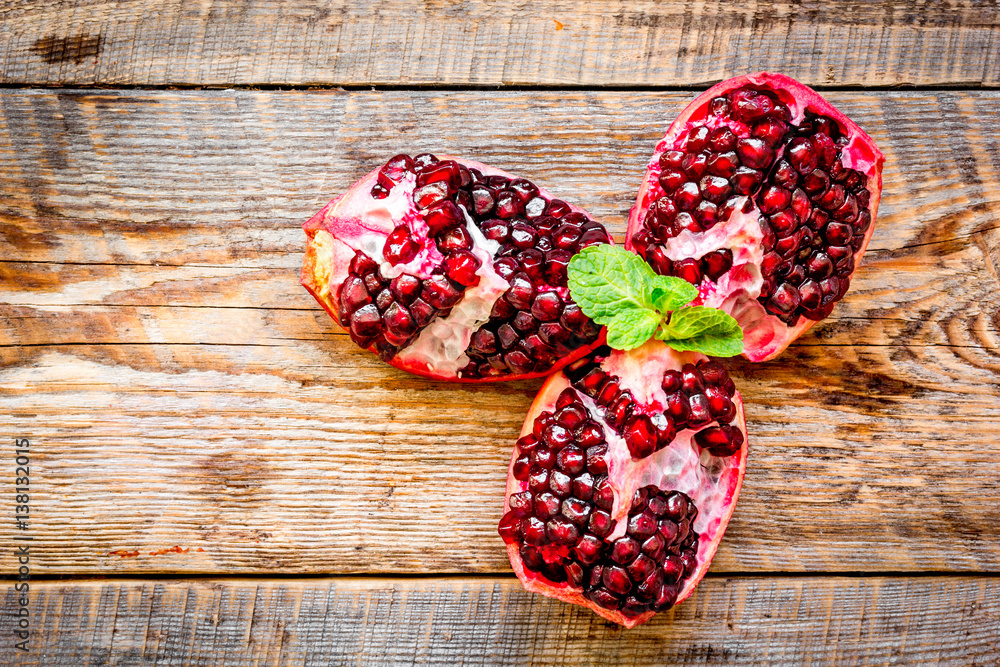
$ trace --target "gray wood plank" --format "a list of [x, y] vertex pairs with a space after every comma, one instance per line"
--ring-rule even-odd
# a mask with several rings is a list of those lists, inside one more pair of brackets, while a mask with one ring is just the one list
[[[935, 577], [809, 578], [735, 577], [705, 579], [690, 600], [632, 630], [623, 630], [584, 609], [525, 592], [515, 579], [359, 579], [35, 582], [32, 586], [30, 651], [26, 655], [13, 649], [8, 638], [0, 644], [0, 663], [29, 667], [88, 667], [92, 665], [193, 665], [246, 667], [260, 665], [639, 665], [892, 665], [993, 666], [1000, 647], [1000, 584], [996, 577]], [[0, 618], [0, 635], [9, 638], [16, 603], [8, 588]]]
[[216, 0], [196, 5], [180, 0], [141, 1], [63, 0], [43, 3], [0, 2], [0, 83], [38, 85], [352, 85], [391, 84], [643, 86], [698, 85], [755, 70], [778, 70], [814, 85], [999, 85], [1000, 81], [1000, 9], [991, 1], [914, 3], [897, 0], [870, 2], [820, 0], [723, 2], [548, 0], [499, 6], [480, 0], [459, 3], [412, 0], [378, 3], [355, 0]]

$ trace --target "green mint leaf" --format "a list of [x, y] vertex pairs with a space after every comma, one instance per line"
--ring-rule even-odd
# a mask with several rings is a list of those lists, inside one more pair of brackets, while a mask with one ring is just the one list
[[676, 350], [683, 351], [697, 351], [711, 356], [724, 357], [739, 355], [743, 350], [743, 332], [734, 318], [720, 310], [702, 306], [697, 306], [679, 309], [672, 314], [669, 324], [657, 334], [657, 338]]
[[608, 325], [619, 311], [627, 309], [641, 309], [650, 307], [649, 296], [655, 274], [641, 257], [621, 247], [603, 244], [586, 248], [573, 257], [568, 265], [568, 284], [572, 298], [586, 315], [600, 325]]
[[613, 348], [621, 350], [630, 350], [643, 344], [649, 340], [662, 322], [662, 316], [653, 310], [642, 308], [630, 308], [619, 311], [607, 325], [607, 344]]
[[677, 310], [686, 305], [696, 298], [698, 294], [698, 289], [686, 280], [677, 277], [657, 275], [654, 279], [652, 285], [651, 302], [658, 310], [664, 313]]

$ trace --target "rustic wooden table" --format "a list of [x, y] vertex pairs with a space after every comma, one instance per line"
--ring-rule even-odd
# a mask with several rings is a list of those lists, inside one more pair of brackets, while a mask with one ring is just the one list
[[[994, 2], [622, 2], [538, 0], [495, 7], [480, 0], [370, 3], [359, 0], [64, 1], [0, 3], [0, 405], [3, 427], [0, 573], [7, 577], [0, 618], [0, 663], [49, 667], [89, 665], [876, 664], [996, 665], [1000, 651], [1000, 289], [1000, 10]], [[512, 574], [496, 529], [511, 446], [539, 381], [468, 388], [409, 377], [360, 352], [296, 282], [305, 241], [299, 224], [358, 177], [395, 152], [431, 150], [475, 157], [526, 176], [589, 210], [620, 238], [645, 162], [673, 116], [709, 82], [761, 68], [784, 72], [816, 86], [871, 134], [886, 153], [884, 197], [873, 242], [849, 294], [829, 318], [772, 363], [731, 363], [747, 403], [752, 452], [741, 502], [710, 573], [691, 600], [627, 632], [584, 610], [525, 593]], [[30, 518], [24, 531], [15, 525], [15, 438], [30, 439]], [[18, 547], [30, 545], [29, 652], [16, 650]]]

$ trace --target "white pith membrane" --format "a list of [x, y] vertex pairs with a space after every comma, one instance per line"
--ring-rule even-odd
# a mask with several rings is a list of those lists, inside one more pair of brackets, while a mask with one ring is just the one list
[[[466, 220], [465, 225], [474, 241], [472, 252], [483, 263], [476, 272], [481, 281], [476, 285], [466, 289], [461, 300], [446, 318], [436, 317], [421, 331], [413, 342], [398, 353], [397, 358], [402, 362], [411, 365], [422, 363], [432, 372], [455, 375], [469, 363], [470, 359], [465, 353], [473, 334], [479, 327], [488, 322], [495, 302], [504, 295], [511, 285], [494, 271], [492, 258], [499, 249], [500, 244], [484, 237], [478, 227], [463, 207], [459, 207]], [[434, 242], [428, 238], [423, 245], [435, 246]]]
[[[359, 250], [377, 263], [382, 279], [390, 279], [405, 273], [423, 280], [432, 276], [444, 259], [429, 231], [424, 215], [414, 203], [413, 194], [416, 189], [416, 174], [408, 173], [380, 200], [370, 193], [380, 174], [377, 168], [354, 184], [347, 193], [330, 202], [305, 224], [309, 242], [302, 272], [302, 283], [337, 321], [338, 290], [350, 273], [350, 264]], [[494, 305], [510, 289], [510, 283], [496, 272], [494, 259], [502, 245], [486, 237], [464, 206], [457, 204], [465, 219], [464, 226], [473, 242], [470, 252], [480, 261], [478, 285], [463, 288], [461, 299], [445, 313], [440, 312], [403, 347], [399, 349], [390, 363], [411, 372], [438, 379], [461, 379], [470, 359], [467, 353], [473, 333], [490, 321]], [[383, 251], [388, 235], [401, 223], [408, 227], [414, 240], [419, 241], [419, 249], [412, 261], [392, 265], [384, 258]], [[518, 177], [480, 163], [441, 155], [440, 160], [454, 160], [468, 169], [477, 169], [485, 176], [500, 176], [514, 181]], [[567, 303], [570, 295], [565, 287], [537, 284], [538, 290], [552, 289]], [[584, 355], [596, 343], [572, 350], [568, 357], [557, 360], [564, 363]], [[516, 373], [487, 379], [504, 379], [508, 377], [535, 377], [552, 371], [547, 369], [520, 376]], [[550, 201], [554, 198], [544, 188], [538, 188], [538, 196]], [[569, 211], [586, 215], [585, 211], [566, 203]]]
[[[745, 86], [773, 94], [792, 111], [791, 127], [801, 125], [807, 111], [834, 120], [849, 141], [841, 152], [840, 160], [845, 167], [862, 173], [868, 178], [869, 206], [872, 221], [863, 242], [854, 254], [855, 267], [859, 263], [874, 230], [881, 189], [881, 166], [884, 159], [868, 135], [811, 89], [786, 76], [759, 72], [724, 81], [705, 92], [686, 107], [657, 145], [641, 184], [636, 204], [631, 211], [626, 236], [626, 247], [633, 250], [632, 237], [641, 229], [650, 205], [665, 194], [658, 181], [661, 170], [659, 158], [667, 150], [683, 150], [688, 131], [702, 124], [711, 129], [727, 125], [739, 138], [749, 136], [749, 127], [732, 117], [721, 118], [708, 115], [708, 106], [711, 100]], [[740, 207], [727, 222], [720, 222], [707, 231], [694, 233], [686, 229], [664, 243], [667, 256], [672, 260], [687, 258], [699, 259], [710, 252], [725, 248], [733, 252], [733, 264], [729, 271], [714, 282], [706, 276], [700, 286], [700, 294], [694, 303], [720, 308], [733, 316], [744, 331], [745, 357], [752, 361], [762, 361], [775, 357], [793, 340], [817, 322], [803, 317], [792, 327], [768, 312], [758, 300], [763, 283], [760, 266], [764, 253], [761, 243], [763, 234], [758, 221], [760, 213], [753, 199], [760, 191], [759, 187], [750, 198], [750, 209], [744, 213]], [[773, 164], [784, 156], [783, 147], [775, 153]], [[770, 167], [764, 173], [764, 184], [770, 171]]]
[[[617, 524], [604, 541], [611, 542], [626, 533], [628, 514], [635, 491], [651, 484], [664, 491], [680, 491], [689, 497], [699, 511], [692, 528], [698, 533], [697, 569], [682, 582], [675, 605], [687, 598], [707, 571], [735, 507], [742, 482], [748, 448], [742, 400], [738, 392], [731, 398], [737, 409], [732, 425], [744, 433], [744, 443], [739, 452], [729, 457], [719, 457], [702, 450], [692, 439], [697, 432], [718, 425], [717, 420], [696, 428], [681, 430], [668, 446], [641, 460], [633, 460], [625, 441], [602, 418], [604, 410], [585, 394], [577, 391], [591, 418], [601, 423], [608, 446], [608, 479], [615, 491], [615, 502], [611, 513]], [[603, 371], [619, 378], [621, 389], [630, 391], [644, 413], [663, 412], [666, 395], [661, 386], [662, 375], [668, 370], [680, 370], [685, 363], [695, 364], [708, 358], [699, 353], [675, 351], [654, 339], [632, 351], [615, 351], [599, 365]], [[650, 619], [656, 613], [651, 611], [635, 616], [627, 616], [618, 611], [604, 608], [584, 596], [582, 589], [565, 582], [555, 583], [528, 569], [522, 563], [518, 544], [508, 544], [507, 548], [513, 569], [527, 590], [590, 608], [603, 617], [628, 627], [633, 627]], [[544, 411], [555, 412], [557, 399], [563, 390], [572, 386], [568, 377], [560, 372], [547, 381], [532, 405], [519, 437], [532, 433], [536, 417]], [[528, 489], [528, 483], [515, 479], [513, 469], [520, 452], [515, 446], [508, 473], [504, 513], [510, 511], [510, 496]]]

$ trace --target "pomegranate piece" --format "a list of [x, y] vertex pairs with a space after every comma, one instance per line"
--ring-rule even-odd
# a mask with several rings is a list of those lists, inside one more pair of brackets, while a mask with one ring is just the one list
[[[605, 618], [630, 628], [686, 599], [705, 574], [736, 505], [748, 456], [742, 399], [722, 365], [696, 352], [677, 352], [655, 340], [627, 352], [601, 347], [590, 356], [573, 362], [547, 381], [531, 407], [511, 459], [504, 511], [498, 530], [506, 545], [513, 569], [528, 590], [590, 608]], [[695, 425], [690, 406], [680, 413], [670, 411], [671, 401], [704, 405], [707, 417]]]
[[352, 340], [398, 368], [430, 378], [476, 382], [544, 376], [581, 357], [600, 345], [601, 330], [571, 300], [567, 286], [567, 264], [583, 248], [612, 242], [607, 231], [587, 214], [525, 180], [476, 162], [424, 153], [414, 157], [399, 154], [352, 186], [348, 192], [330, 202], [303, 226], [309, 239], [300, 282], [349, 333]]
[[723, 81], [695, 99], [670, 126], [650, 162], [629, 221], [626, 246], [640, 254], [660, 274], [682, 277], [701, 288], [697, 303], [722, 308], [738, 319], [745, 335], [744, 356], [753, 362], [773, 358], [815, 323], [827, 317], [845, 293], [873, 232], [881, 190], [882, 153], [865, 132], [811, 89], [784, 75], [760, 73]]

